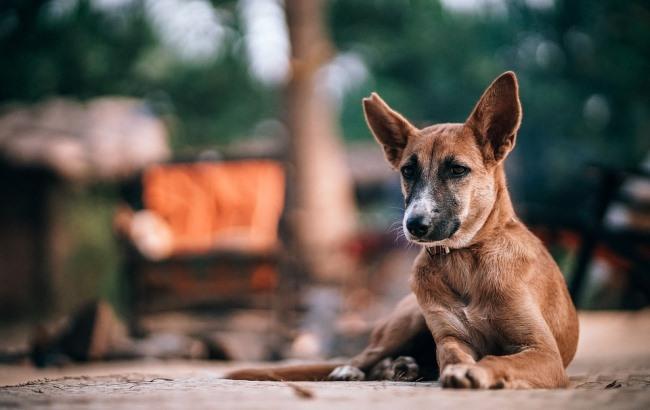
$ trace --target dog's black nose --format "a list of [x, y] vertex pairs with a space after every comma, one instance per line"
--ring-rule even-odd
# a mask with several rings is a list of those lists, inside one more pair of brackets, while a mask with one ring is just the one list
[[414, 236], [419, 238], [424, 236], [428, 233], [430, 226], [425, 222], [425, 218], [421, 216], [412, 216], [407, 219], [406, 223], [406, 227], [409, 232]]

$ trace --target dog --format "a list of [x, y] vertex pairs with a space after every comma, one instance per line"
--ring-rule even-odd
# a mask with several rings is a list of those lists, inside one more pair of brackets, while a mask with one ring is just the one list
[[577, 314], [560, 270], [544, 246], [515, 215], [506, 184], [504, 161], [514, 147], [522, 116], [518, 82], [514, 72], [504, 72], [487, 88], [464, 123], [439, 124], [419, 129], [390, 107], [375, 93], [362, 100], [366, 121], [391, 167], [400, 173], [405, 205], [403, 228], [408, 240], [423, 247], [414, 263], [410, 281], [412, 292], [401, 301], [394, 312], [373, 330], [368, 347], [348, 362], [283, 367], [272, 369], [246, 369], [233, 372], [226, 378], [256, 380], [360, 380], [371, 378], [410, 380], [421, 377], [420, 365], [432, 362], [431, 376], [438, 376], [442, 388], [559, 388], [568, 386], [566, 368], [575, 355], [579, 332]]

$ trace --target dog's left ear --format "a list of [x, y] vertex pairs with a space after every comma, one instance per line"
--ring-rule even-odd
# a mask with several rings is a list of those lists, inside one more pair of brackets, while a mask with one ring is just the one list
[[521, 123], [522, 111], [519, 98], [517, 78], [513, 71], [508, 71], [499, 76], [486, 90], [478, 102], [466, 123], [475, 133], [487, 159], [492, 159], [498, 162], [504, 159], [514, 146], [517, 132]]
[[370, 97], [363, 99], [363, 108], [366, 121], [372, 133], [384, 150], [385, 157], [393, 168], [397, 168], [401, 160], [402, 153], [410, 138], [417, 134], [418, 129], [414, 126], [400, 114], [392, 109], [376, 93], [372, 93]]

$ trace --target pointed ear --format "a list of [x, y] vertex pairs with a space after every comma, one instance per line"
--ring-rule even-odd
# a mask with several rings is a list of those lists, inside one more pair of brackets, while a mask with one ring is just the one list
[[504, 159], [514, 146], [517, 132], [521, 123], [522, 111], [519, 98], [517, 78], [513, 71], [508, 71], [499, 76], [486, 90], [480, 99], [466, 123], [475, 133], [483, 150], [486, 159], [493, 159], [498, 162]]
[[393, 168], [397, 167], [401, 159], [402, 153], [408, 141], [409, 137], [414, 136], [418, 129], [414, 126], [400, 114], [390, 108], [376, 93], [372, 93], [370, 97], [363, 99], [363, 105], [366, 121], [372, 133], [383, 149], [386, 158]]

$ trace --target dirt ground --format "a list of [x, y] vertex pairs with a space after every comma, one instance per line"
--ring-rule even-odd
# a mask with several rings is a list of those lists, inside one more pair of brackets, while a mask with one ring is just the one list
[[81, 408], [197, 408], [252, 409], [340, 408], [373, 409], [477, 408], [576, 409], [650, 409], [650, 310], [634, 313], [582, 313], [581, 318], [581, 340], [577, 356], [569, 369], [572, 382], [572, 388], [561, 390], [499, 391], [461, 391], [441, 389], [437, 383], [343, 382], [297, 383], [232, 381], [219, 379], [225, 370], [242, 365], [238, 363], [190, 362], [144, 362], [100, 363], [39, 371], [27, 366], [0, 367], [0, 408], [36, 408], [49, 407], [70, 409]]

